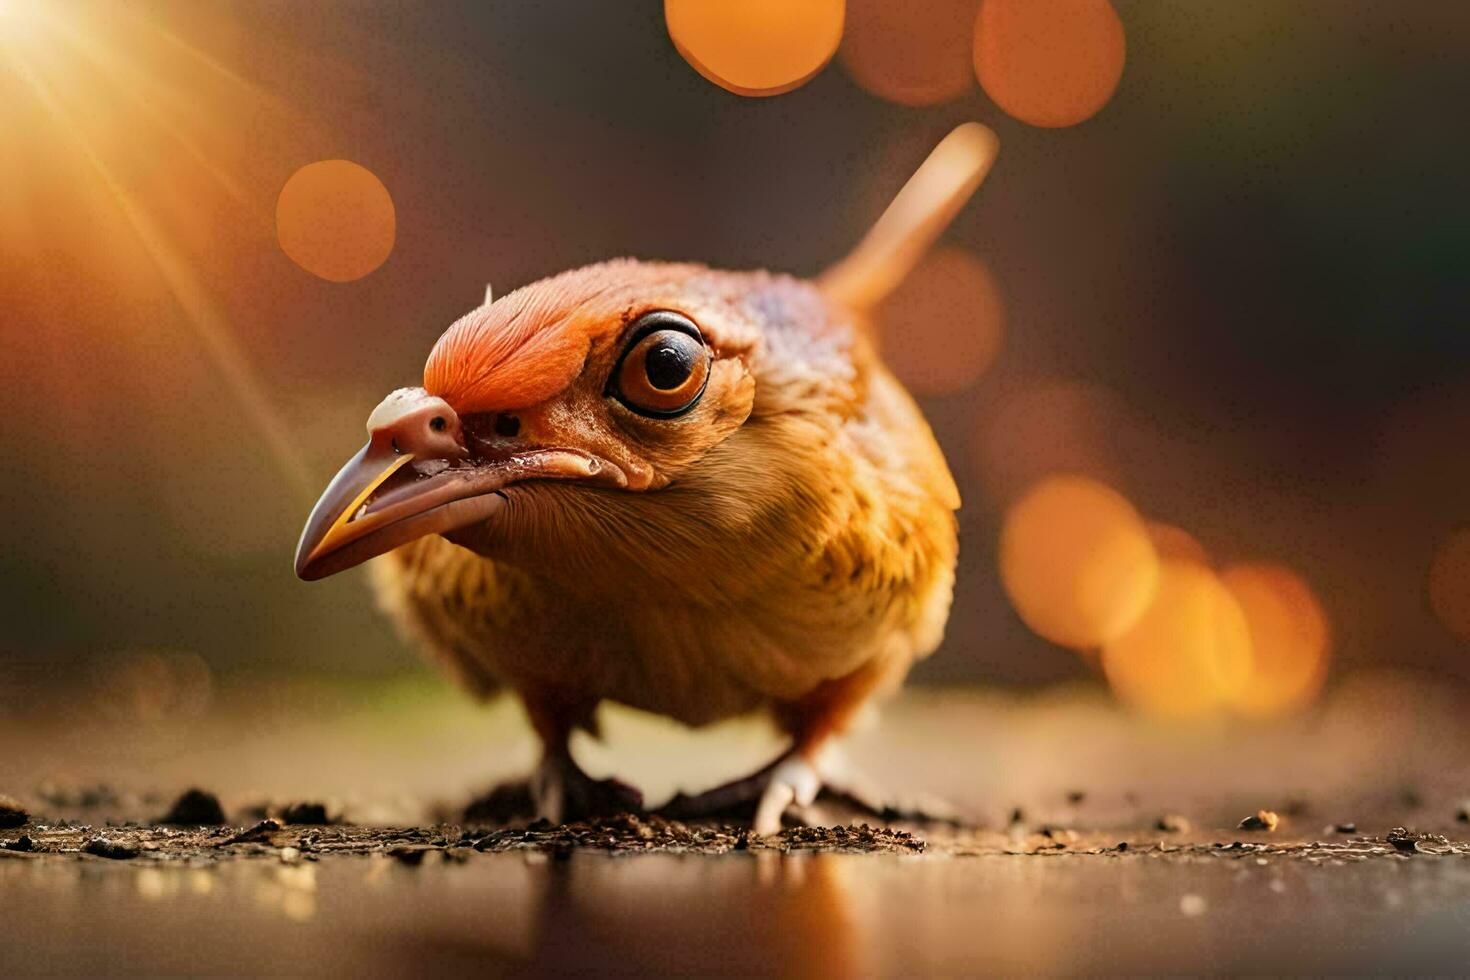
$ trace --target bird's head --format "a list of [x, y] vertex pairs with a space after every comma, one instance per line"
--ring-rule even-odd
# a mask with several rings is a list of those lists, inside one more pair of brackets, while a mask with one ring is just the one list
[[[302, 579], [322, 578], [433, 533], [490, 557], [513, 557], [566, 546], [567, 541], [640, 533], [668, 545], [674, 532], [695, 539], [711, 510], [728, 522], [731, 500], [770, 494], [771, 473], [758, 458], [720, 450], [759, 410], [756, 378], [764, 371], [774, 382], [759, 397], [772, 414], [790, 410], [781, 392], [811, 404], [816, 388], [852, 380], [848, 357], [808, 370], [844, 343], [845, 331], [832, 331], [830, 346], [808, 324], [826, 314], [815, 289], [783, 277], [715, 272], [701, 266], [618, 261], [582, 268], [539, 282], [472, 311], [448, 328], [429, 354], [422, 387], [396, 390], [374, 409], [367, 422], [368, 442], [336, 475], [312, 511], [299, 542], [295, 566]], [[690, 526], [675, 532], [657, 525], [669, 515], [647, 505], [652, 498], [676, 499]], [[809, 326], [781, 341], [781, 320], [799, 316]], [[771, 362], [773, 328], [777, 347], [794, 344], [789, 364]], [[720, 494], [720, 506], [699, 492], [700, 487]]]

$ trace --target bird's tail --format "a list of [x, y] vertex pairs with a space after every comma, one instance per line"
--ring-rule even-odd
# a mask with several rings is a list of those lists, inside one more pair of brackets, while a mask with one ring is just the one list
[[829, 297], [855, 311], [866, 314], [901, 283], [984, 180], [998, 154], [998, 140], [994, 132], [980, 123], [970, 122], [958, 126], [938, 144], [855, 248], [818, 277], [818, 284]]

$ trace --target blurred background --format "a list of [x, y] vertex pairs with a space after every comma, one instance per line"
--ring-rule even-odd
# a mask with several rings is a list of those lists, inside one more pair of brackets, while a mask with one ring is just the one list
[[306, 586], [291, 574], [295, 540], [316, 493], [362, 440], [364, 417], [388, 389], [418, 382], [430, 344], [492, 284], [497, 294], [569, 267], [622, 255], [817, 274], [854, 244], [936, 142], [958, 123], [979, 119], [1000, 134], [1001, 157], [982, 190], [880, 317], [891, 361], [930, 417], [963, 493], [962, 551], [946, 645], [914, 671], [916, 685], [979, 685], [1008, 698], [1068, 685], [1149, 715], [1259, 719], [1295, 715], [1346, 687], [1424, 691], [1458, 705], [1470, 670], [1470, 277], [1466, 274], [1470, 132], [1458, 119], [1470, 95], [1470, 6], [1444, 2], [1081, 2], [1066, 31], [1043, 33], [1020, 3], [968, 0], [846, 3], [756, 4], [789, 43], [778, 57], [747, 58], [742, 33], [692, 3], [306, 4], [259, 2], [54, 3], [0, 0], [0, 389], [7, 543], [0, 551], [0, 729], [58, 695], [73, 718], [103, 710], [126, 722], [205, 714], [236, 678], [307, 674], [358, 687], [430, 673], [373, 610], [361, 570]]

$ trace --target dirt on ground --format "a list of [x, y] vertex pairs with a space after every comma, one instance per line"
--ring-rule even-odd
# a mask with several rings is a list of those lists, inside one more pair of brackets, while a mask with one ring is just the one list
[[751, 851], [910, 854], [1129, 857], [1182, 860], [1236, 860], [1271, 857], [1318, 863], [1470, 856], [1470, 839], [1395, 825], [1360, 835], [1354, 822], [1322, 824], [1303, 816], [1282, 818], [1266, 811], [1245, 815], [1236, 827], [1196, 830], [1187, 816], [1169, 813], [1135, 829], [1091, 829], [1082, 815], [1070, 825], [1030, 824], [1018, 808], [1004, 828], [987, 828], [958, 821], [886, 820], [836, 797], [825, 797], [777, 835], [753, 835], [738, 814], [704, 820], [678, 820], [656, 813], [623, 813], [556, 825], [526, 819], [517, 805], [527, 798], [519, 788], [501, 788], [467, 807], [458, 820], [417, 827], [360, 826], [344, 823], [323, 803], [301, 800], [278, 806], [256, 805], [244, 811], [254, 822], [227, 824], [217, 797], [197, 788], [182, 794], [157, 821], [106, 815], [127, 806], [119, 795], [100, 789], [88, 797], [97, 818], [55, 819], [7, 801], [7, 829], [0, 829], [0, 857], [70, 856], [76, 859], [207, 862], [256, 857], [292, 862], [317, 860], [326, 855], [387, 855], [413, 866], [432, 856], [445, 861], [463, 860], [475, 852], [522, 852], [559, 858], [580, 850], [619, 854], [652, 852], [716, 854]]

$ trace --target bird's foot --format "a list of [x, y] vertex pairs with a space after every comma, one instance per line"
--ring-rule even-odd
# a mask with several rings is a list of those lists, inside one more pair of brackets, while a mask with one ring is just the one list
[[938, 800], [899, 802], [871, 781], [836, 746], [830, 746], [812, 760], [797, 752], [789, 752], [752, 774], [692, 796], [678, 794], [658, 812], [674, 819], [695, 819], [722, 816], [749, 818], [753, 813], [752, 830], [765, 835], [779, 831], [783, 817], [794, 809], [797, 817], [808, 824], [822, 815], [814, 810], [826, 801], [882, 820], [927, 823], [961, 823], [952, 807]]
[[781, 829], [783, 816], [792, 805], [804, 808], [812, 805], [824, 783], [816, 763], [800, 753], [792, 753], [775, 765], [760, 798], [752, 824], [752, 832], [758, 835], [777, 834]]
[[643, 811], [643, 797], [640, 790], [615, 778], [594, 779], [582, 770], [568, 752], [546, 753], [531, 779], [531, 791], [538, 817], [555, 824], [589, 818]]
[[836, 755], [833, 750], [825, 751], [815, 760], [793, 749], [750, 775], [721, 785], [692, 796], [679, 793], [659, 810], [662, 814], [677, 819], [696, 819], [722, 815], [745, 817], [751, 815], [750, 806], [754, 806], [752, 832], [764, 835], [779, 832], [784, 814], [792, 807], [806, 808], [812, 804], [826, 782], [821, 762]]

